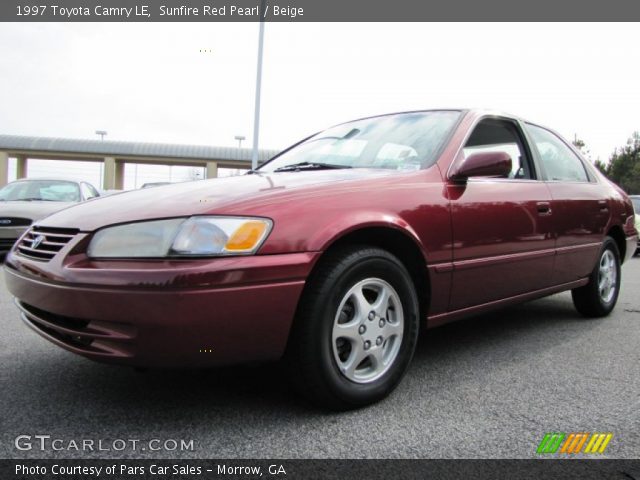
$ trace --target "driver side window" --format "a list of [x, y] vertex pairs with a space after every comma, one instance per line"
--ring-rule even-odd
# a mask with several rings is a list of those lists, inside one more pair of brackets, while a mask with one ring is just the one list
[[465, 159], [472, 154], [482, 152], [502, 152], [506, 153], [511, 157], [512, 163], [512, 169], [508, 177], [512, 179], [530, 179], [534, 178], [527, 155], [524, 149], [522, 140], [517, 128], [513, 123], [508, 121], [495, 119], [484, 119], [475, 128], [463, 149]]

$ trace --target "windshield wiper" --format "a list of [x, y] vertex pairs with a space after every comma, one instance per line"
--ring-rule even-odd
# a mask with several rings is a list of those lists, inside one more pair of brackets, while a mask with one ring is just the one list
[[42, 198], [38, 197], [31, 197], [27, 198], [24, 198], [16, 200], [17, 201], [54, 201], [56, 200]]
[[350, 166], [333, 164], [317, 162], [307, 162], [305, 161], [280, 167], [275, 169], [274, 172], [296, 171], [307, 170], [334, 169], [338, 169], [353, 168]]

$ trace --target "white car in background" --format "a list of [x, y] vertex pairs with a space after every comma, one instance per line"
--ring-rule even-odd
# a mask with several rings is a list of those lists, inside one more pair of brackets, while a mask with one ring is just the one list
[[87, 182], [71, 180], [49, 179], [22, 179], [10, 183], [0, 189], [0, 256], [8, 252], [16, 241], [33, 222], [74, 204], [101, 196], [95, 187]]
[[[635, 222], [636, 230], [640, 231], [640, 195], [630, 195], [630, 199], [631, 199], [634, 207], [635, 215]], [[639, 237], [637, 248], [635, 254], [638, 255], [640, 254], [640, 239]]]

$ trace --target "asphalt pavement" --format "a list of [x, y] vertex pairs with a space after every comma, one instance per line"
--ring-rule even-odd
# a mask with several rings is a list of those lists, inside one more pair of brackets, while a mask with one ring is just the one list
[[[410, 371], [393, 395], [374, 406], [346, 413], [327, 413], [304, 404], [290, 392], [278, 364], [197, 371], [149, 371], [141, 373], [129, 368], [103, 365], [70, 354], [40, 338], [23, 324], [1, 278], [0, 283], [0, 408], [0, 458], [372, 458], [536, 458], [535, 450], [546, 432], [613, 432], [613, 437], [602, 458], [638, 458], [640, 451], [640, 259], [636, 257], [623, 267], [622, 292], [616, 309], [609, 318], [586, 320], [574, 311], [569, 294], [565, 293], [423, 332]], [[187, 450], [180, 450], [170, 441], [162, 451], [141, 450], [154, 438], [158, 449], [166, 440], [185, 441]], [[60, 451], [46, 447], [42, 452], [36, 435], [49, 435]], [[139, 440], [136, 449], [117, 450], [129, 439]], [[94, 450], [82, 449], [82, 440], [94, 441]]]

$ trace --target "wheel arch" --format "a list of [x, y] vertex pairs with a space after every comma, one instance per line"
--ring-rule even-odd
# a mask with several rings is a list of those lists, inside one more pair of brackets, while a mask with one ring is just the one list
[[400, 225], [391, 223], [369, 223], [352, 228], [334, 237], [323, 246], [321, 255], [311, 272], [310, 276], [326, 256], [339, 249], [349, 246], [355, 245], [374, 246], [385, 250], [397, 257], [407, 269], [413, 281], [420, 304], [420, 312], [421, 318], [425, 317], [429, 307], [430, 295], [430, 281], [427, 266], [427, 255], [424, 248], [415, 233], [410, 228], [404, 228]]
[[626, 240], [624, 232], [621, 226], [617, 225], [612, 225], [607, 232], [607, 236], [609, 236], [613, 238], [618, 248], [620, 256], [620, 262], [623, 263], [626, 256]]

